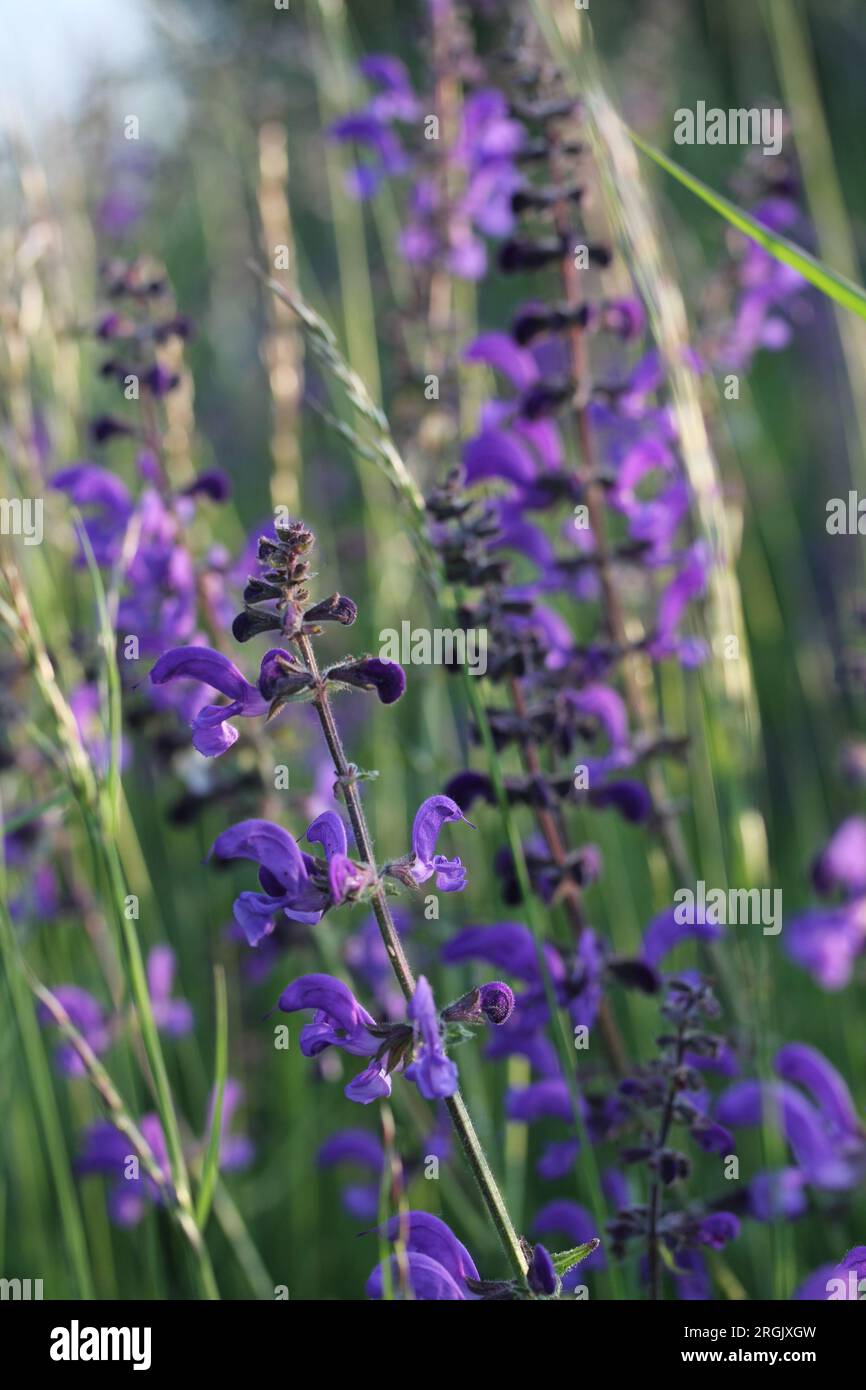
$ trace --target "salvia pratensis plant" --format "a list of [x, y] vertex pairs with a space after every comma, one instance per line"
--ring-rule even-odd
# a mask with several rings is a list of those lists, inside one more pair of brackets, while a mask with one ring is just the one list
[[[300, 1050], [280, 1077], [285, 1173], [303, 1153], [370, 1250], [366, 1295], [373, 1300], [531, 1301], [639, 1294], [650, 1300], [741, 1296], [742, 1259], [773, 1239], [775, 1289], [800, 1299], [845, 1296], [866, 1276], [866, 1247], [840, 1243], [866, 1174], [866, 1130], [845, 1077], [818, 1047], [783, 1030], [721, 919], [681, 917], [669, 898], [712, 861], [729, 872], [736, 816], [691, 809], [684, 790], [713, 771], [693, 715], [717, 681], [715, 586], [735, 573], [700, 487], [679, 401], [684, 373], [694, 394], [790, 343], [815, 306], [784, 236], [809, 240], [794, 157], [748, 159], [735, 187], [757, 240], [731, 233], [724, 262], [693, 305], [694, 345], [665, 333], [619, 155], [607, 141], [591, 63], [554, 50], [567, 4], [502, 17], [481, 0], [424, 0], [422, 62], [367, 52], [349, 79], [350, 27], [341, 5], [314, 6], [310, 32], [292, 15], [299, 73], [316, 44], [345, 43], [334, 84], [320, 72], [322, 110], [347, 105], [322, 134], [347, 337], [368, 226], [376, 229], [389, 275], [368, 280], [385, 369], [366, 382], [298, 288], [319, 265], [286, 199], [309, 156], [271, 120], [268, 83], [256, 101], [260, 230], [277, 277], [253, 264], [272, 300], [263, 352], [271, 395], [274, 513], [243, 541], [224, 461], [229, 435], [192, 436], [186, 348], [196, 337], [160, 262], [129, 249], [152, 190], [149, 157], [116, 162], [97, 221], [122, 252], [103, 259], [99, 313], [70, 339], [98, 376], [87, 392], [86, 457], [64, 462], [35, 414], [26, 451], [75, 531], [63, 556], [77, 572], [74, 631], [64, 652], [64, 602], [35, 613], [50, 563], [31, 593], [3, 538], [1, 774], [16, 778], [3, 836], [0, 944], [78, 1290], [90, 1293], [87, 1231], [73, 1178], [102, 1178], [112, 1227], [176, 1226], [203, 1296], [220, 1296], [205, 1237], [212, 1213], [257, 1297], [274, 1289], [223, 1178], [252, 1169], [255, 1102], [243, 1124], [239, 1113], [270, 1033]], [[866, 820], [851, 806], [810, 864], [816, 905], [785, 919], [784, 954], [820, 991], [836, 993], [857, 978], [866, 939]], [[484, 634], [485, 668], [427, 688], [359, 629], [414, 599], [414, 578], [445, 629]], [[386, 582], [365, 601], [357, 588], [362, 557], [371, 580], [391, 517], [353, 527], [356, 480], [336, 453], [347, 445], [361, 469], [377, 465], [398, 498]], [[203, 1067], [194, 916], [244, 986], [229, 1015], [224, 964], [214, 968], [214, 1072]], [[808, 1220], [829, 1235], [830, 1259], [805, 1279], [784, 1256], [789, 1229]], [[369, 726], [385, 732], [414, 780], [415, 799], [399, 804], [390, 757], [361, 766]], [[230, 406], [242, 353], [233, 343], [206, 384]], [[328, 1084], [339, 1121], [330, 1133], [296, 1105]], [[243, 1192], [261, 1217], [286, 1190], [254, 1173]], [[81, 1134], [66, 1156], [50, 1055]], [[145, 758], [154, 816], [138, 816], [125, 797]], [[866, 779], [864, 749], [853, 739], [840, 765], [855, 794]], [[11, 372], [10, 437], [20, 428], [27, 370]], [[302, 377], [280, 337], [298, 333], [312, 349]], [[66, 944], [79, 920], [91, 961], [80, 973]], [[839, 662], [850, 692], [862, 685], [863, 663], [855, 649]], [[212, 914], [221, 879], [233, 883], [230, 925]], [[297, 1246], [307, 1260], [315, 1205], [302, 1203]], [[406, 732], [416, 714], [436, 731], [423, 753]], [[317, 578], [334, 560], [353, 598]], [[178, 881], [146, 885], [154, 855]], [[270, 1012], [244, 1026], [253, 988]], [[33, 690], [50, 717], [50, 738], [29, 708]], [[740, 802], [742, 844], [762, 838]], [[208, 227], [208, 257], [235, 256], [223, 249]], [[306, 515], [297, 515], [302, 452]], [[137, 923], [140, 891], [152, 920]]]

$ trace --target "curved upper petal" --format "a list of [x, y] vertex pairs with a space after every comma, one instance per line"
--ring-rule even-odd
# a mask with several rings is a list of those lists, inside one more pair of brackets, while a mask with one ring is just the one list
[[308, 877], [302, 854], [292, 836], [280, 826], [262, 819], [248, 819], [230, 827], [219, 835], [210, 850], [210, 855], [222, 859], [245, 858], [261, 864], [287, 892], [297, 889]]

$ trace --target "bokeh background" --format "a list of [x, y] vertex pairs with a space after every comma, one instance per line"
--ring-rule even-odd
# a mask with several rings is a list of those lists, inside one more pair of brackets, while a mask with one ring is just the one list
[[[166, 266], [177, 304], [193, 325], [182, 388], [169, 408], [166, 444], [180, 479], [217, 465], [232, 477], [233, 499], [199, 512], [195, 543], [239, 550], [276, 502], [302, 514], [318, 534], [321, 591], [344, 590], [360, 605], [352, 649], [376, 650], [381, 629], [434, 622], [406, 526], [386, 479], [297, 401], [299, 386], [326, 402], [330, 384], [307, 356], [295, 322], [251, 273], [249, 261], [269, 268], [274, 244], [291, 245], [290, 278], [333, 327], [348, 359], [387, 408], [397, 438], [417, 427], [418, 387], [407, 377], [399, 315], [412, 309], [412, 281], [393, 251], [400, 189], [362, 207], [345, 193], [345, 151], [325, 135], [332, 121], [364, 100], [356, 58], [379, 50], [397, 54], [425, 90], [424, 6], [414, 0], [294, 0], [286, 12], [260, 0], [209, 5], [71, 0], [26, 6], [5, 2], [3, 19], [0, 250], [2, 441], [7, 478], [35, 459], [46, 477], [72, 461], [92, 456], [134, 479], [129, 451], [93, 453], [86, 421], [116, 406], [90, 331], [102, 307], [97, 268], [109, 256], [151, 255]], [[842, 745], [864, 731], [857, 689], [861, 538], [826, 535], [825, 502], [863, 484], [866, 449], [866, 349], [861, 326], [809, 291], [785, 351], [757, 353], [732, 403], [709, 381], [704, 400], [719, 464], [748, 643], [747, 697], [720, 709], [699, 679], [665, 678], [666, 722], [693, 735], [691, 758], [674, 780], [691, 842], [707, 882], [781, 886], [787, 917], [813, 902], [808, 865], [836, 823], [863, 800], [839, 772]], [[284, 1284], [293, 1298], [356, 1299], [378, 1252], [343, 1202], [348, 1174], [316, 1163], [322, 1143], [349, 1124], [381, 1137], [377, 1114], [347, 1106], [337, 1060], [317, 1074], [295, 1046], [276, 1052], [264, 1013], [290, 978], [340, 954], [363, 912], [325, 919], [317, 948], [299, 939], [251, 971], [249, 952], [229, 935], [233, 894], [250, 883], [245, 869], [219, 874], [203, 862], [228, 813], [190, 757], [162, 760], [147, 729], [128, 726], [118, 847], [130, 891], [140, 896], [143, 948], [169, 943], [178, 958], [176, 991], [193, 1005], [194, 1031], [166, 1047], [172, 1086], [189, 1136], [203, 1134], [213, 1072], [215, 963], [229, 981], [229, 1072], [245, 1090], [236, 1125], [255, 1147], [247, 1168], [221, 1177], [208, 1239], [221, 1295], [241, 1299]], [[860, 140], [866, 25], [856, 0], [753, 4], [738, 0], [613, 0], [591, 7], [596, 43], [621, 112], [640, 132], [714, 187], [737, 196], [741, 149], [672, 147], [673, 111], [681, 105], [784, 105], [803, 172], [803, 240], [861, 282], [866, 197]], [[24, 1034], [5, 973], [0, 1042], [0, 1272], [45, 1279], [46, 1297], [80, 1292], [58, 1216], [58, 1168], [67, 1170], [100, 1106], [88, 1082], [58, 1075], [47, 1030]], [[354, 758], [380, 774], [365, 796], [382, 857], [406, 851], [413, 810], [467, 761], [467, 712], [458, 681], [436, 666], [410, 671], [410, 694], [393, 710], [357, 698], [340, 707]], [[104, 997], [98, 951], [104, 894], [74, 812], [49, 804], [31, 858], [9, 866], [8, 892], [19, 949], [47, 985], [72, 981]], [[729, 949], [730, 981], [767, 1054], [794, 1037], [818, 1046], [845, 1074], [861, 1111], [866, 1101], [862, 961], [846, 991], [830, 996], [755, 928], [740, 928]], [[865, 1238], [866, 1202], [856, 1194], [791, 1224], [754, 1224], [712, 1267], [719, 1297], [788, 1297], [810, 1271]], [[70, 1200], [80, 1207], [95, 1295], [126, 1298], [192, 1297], [189, 1262], [166, 1216], [151, 1210], [128, 1231], [110, 1223], [101, 1178], [74, 1178]], [[88, 680], [94, 659], [93, 597], [63, 502], [46, 494], [45, 544], [20, 555], [31, 601], [65, 692]], [[624, 954], [636, 951], [645, 922], [668, 898], [664, 872], [641, 832], [601, 818], [590, 827], [609, 870], [588, 894], [591, 917]], [[546, 1192], [533, 1172], [540, 1136], [504, 1122], [503, 1087], [522, 1080], [519, 1061], [488, 1063], [472, 1044], [460, 1051], [461, 1080], [520, 1229]], [[705, 322], [730, 243], [722, 220], [648, 164], [642, 166], [694, 328]], [[470, 891], [446, 902], [440, 922], [414, 921], [407, 939], [444, 997], [455, 997], [472, 976], [438, 964], [439, 947], [456, 925], [509, 917], [490, 867], [501, 834], [492, 811], [458, 849], [470, 871]], [[395, 1112], [398, 1148], [409, 1165], [412, 1203], [442, 1213], [492, 1275], [501, 1260], [457, 1156], [434, 1184], [416, 1172], [437, 1122], [418, 1098]], [[52, 797], [51, 730], [43, 705], [7, 666], [1, 799], [7, 821]], [[281, 818], [299, 836], [325, 780], [308, 709], [285, 714], [271, 730], [272, 760], [291, 769]], [[506, 322], [522, 290], [495, 280], [460, 299], [462, 337]], [[106, 1062], [135, 1114], [150, 1108], [132, 1042], [120, 1041]], [[654, 1003], [629, 994], [619, 1022], [636, 1053], [648, 1050], [659, 1025]], [[499, 5], [474, 8], [479, 51], [494, 55], [508, 32]], [[38, 865], [55, 871], [60, 906], [41, 913], [32, 893]], [[439, 464], [460, 445], [426, 422]], [[255, 753], [239, 744], [234, 770], [255, 773]], [[756, 1166], [761, 1135], [746, 1137], [742, 1164]], [[199, 796], [194, 817], [176, 809], [190, 789]], [[718, 1186], [698, 1165], [693, 1189]], [[139, 139], [123, 138], [129, 116], [138, 118]]]

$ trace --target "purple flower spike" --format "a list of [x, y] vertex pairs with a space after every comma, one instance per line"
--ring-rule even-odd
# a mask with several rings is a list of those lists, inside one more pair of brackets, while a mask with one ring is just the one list
[[191, 1006], [184, 998], [171, 998], [177, 958], [169, 946], [157, 946], [149, 953], [147, 961], [147, 979], [153, 1014], [158, 1029], [171, 1037], [180, 1037], [189, 1033], [193, 1026], [193, 1014]]
[[364, 690], [374, 690], [383, 704], [391, 704], [400, 699], [406, 689], [406, 677], [405, 672], [399, 663], [386, 659], [368, 657], [358, 661], [331, 668], [325, 673], [328, 680], [345, 684]]
[[158, 658], [150, 674], [151, 683], [159, 685], [178, 679], [188, 679], [198, 681], [229, 697], [230, 704], [222, 706], [207, 705], [198, 712], [192, 722], [194, 748], [204, 756], [213, 757], [225, 753], [238, 739], [238, 730], [226, 720], [235, 717], [251, 717], [267, 713], [268, 705], [257, 688], [249, 683], [227, 657], [207, 647], [190, 646], [171, 649]]
[[457, 1092], [458, 1078], [456, 1065], [448, 1058], [443, 1049], [439, 1017], [429, 983], [424, 976], [419, 976], [416, 989], [408, 1007], [408, 1013], [415, 1026], [415, 1032], [420, 1044], [416, 1052], [416, 1059], [405, 1071], [407, 1079], [414, 1081], [424, 1098], [430, 1100], [444, 1099]]
[[443, 892], [461, 891], [466, 885], [466, 874], [459, 857], [452, 860], [435, 852], [437, 838], [442, 827], [446, 822], [466, 820], [457, 803], [443, 795], [436, 795], [426, 800], [419, 809], [414, 819], [412, 835], [412, 847], [414, 859], [410, 869], [411, 876], [415, 883], [422, 884], [435, 874], [437, 887]]

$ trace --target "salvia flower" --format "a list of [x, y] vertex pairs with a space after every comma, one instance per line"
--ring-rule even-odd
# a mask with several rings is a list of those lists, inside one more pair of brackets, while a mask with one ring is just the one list
[[[450, 1301], [471, 1300], [474, 1296], [467, 1281], [479, 1279], [477, 1268], [467, 1249], [440, 1218], [425, 1212], [411, 1211], [404, 1216], [392, 1217], [380, 1230], [387, 1240], [404, 1240], [409, 1289], [413, 1298], [424, 1301]], [[384, 1289], [384, 1274], [382, 1265], [378, 1265], [368, 1280], [366, 1288], [367, 1296], [372, 1299], [382, 1299]], [[391, 1284], [395, 1290], [401, 1287], [400, 1259], [393, 1255], [390, 1259]]]
[[386, 870], [390, 875], [410, 884], [421, 885], [435, 875], [437, 888], [443, 892], [462, 891], [466, 885], [466, 872], [459, 858], [449, 859], [435, 850], [441, 828], [448, 822], [467, 820], [459, 807], [449, 796], [437, 795], [427, 799], [419, 808], [414, 819], [412, 833], [412, 854], [407, 859], [390, 864]]
[[457, 1067], [444, 1051], [440, 1019], [429, 984], [424, 976], [419, 976], [416, 989], [408, 1008], [409, 1016], [413, 1023], [416, 1042], [415, 1059], [406, 1070], [407, 1078], [414, 1081], [422, 1095], [429, 1100], [444, 1099], [454, 1094], [458, 1086]]
[[[333, 812], [324, 812], [306, 832], [310, 841], [323, 843], [326, 853], [325, 862], [301, 851], [291, 835], [273, 822], [257, 819], [243, 821], [221, 833], [209, 853], [218, 860], [248, 859], [258, 864], [261, 892], [243, 891], [235, 901], [233, 911], [235, 920], [242, 929], [249, 944], [254, 947], [274, 931], [278, 914], [307, 925], [315, 925], [332, 902], [333, 879], [332, 866], [345, 860], [346, 832], [340, 817]], [[346, 888], [346, 879], [340, 870], [338, 888]]]

